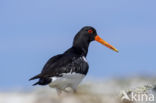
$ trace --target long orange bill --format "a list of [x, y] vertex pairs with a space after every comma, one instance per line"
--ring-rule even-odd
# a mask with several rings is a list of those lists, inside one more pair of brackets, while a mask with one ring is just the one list
[[109, 48], [115, 51], [116, 52], [118, 52], [118, 50], [114, 47], [105, 41], [97, 35], [95, 38], [95, 40]]

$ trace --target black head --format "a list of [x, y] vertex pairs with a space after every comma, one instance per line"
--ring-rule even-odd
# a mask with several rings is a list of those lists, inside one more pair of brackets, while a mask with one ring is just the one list
[[90, 26], [86, 26], [82, 28], [77, 34], [74, 39], [73, 45], [77, 46], [75, 45], [81, 45], [82, 44], [83, 45], [91, 43], [89, 42], [96, 40], [94, 39], [97, 34], [96, 30], [92, 27]]
[[96, 32], [95, 28], [94, 28], [90, 26], [86, 26], [84, 27], [78, 32], [77, 36], [80, 36], [81, 40], [82, 38], [88, 41], [89, 42], [94, 41], [96, 36], [97, 36], [97, 32]]
[[91, 42], [95, 40], [106, 46], [111, 49], [117, 52], [119, 51], [105, 41], [98, 36], [96, 31], [93, 27], [89, 26], [86, 26], [82, 28], [76, 35], [73, 42], [73, 47], [82, 52], [84, 52], [84, 54], [87, 54], [88, 50], [88, 47], [90, 43]]

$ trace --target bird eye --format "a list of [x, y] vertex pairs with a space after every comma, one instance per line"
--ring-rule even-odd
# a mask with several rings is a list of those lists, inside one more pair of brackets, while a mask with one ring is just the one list
[[94, 32], [90, 29], [89, 31], [88, 29], [88, 33], [91, 34]]

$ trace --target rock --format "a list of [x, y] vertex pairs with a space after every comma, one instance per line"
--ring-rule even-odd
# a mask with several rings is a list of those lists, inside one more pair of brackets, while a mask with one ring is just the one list
[[120, 94], [120, 98], [122, 103], [145, 103], [154, 102], [155, 92], [154, 94], [155, 87], [154, 87], [151, 85], [145, 85], [141, 87], [137, 87], [133, 89], [127, 90], [122, 90]]

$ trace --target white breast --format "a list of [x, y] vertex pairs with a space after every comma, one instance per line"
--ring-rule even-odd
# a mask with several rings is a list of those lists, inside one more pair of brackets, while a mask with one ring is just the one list
[[74, 89], [76, 89], [79, 84], [85, 76], [85, 75], [78, 73], [73, 73], [75, 72], [71, 73], [72, 72], [68, 73], [64, 73], [62, 75], [64, 76], [60, 77], [52, 77], [52, 82], [48, 85], [51, 87], [55, 88], [64, 89], [68, 87], [70, 87]]

